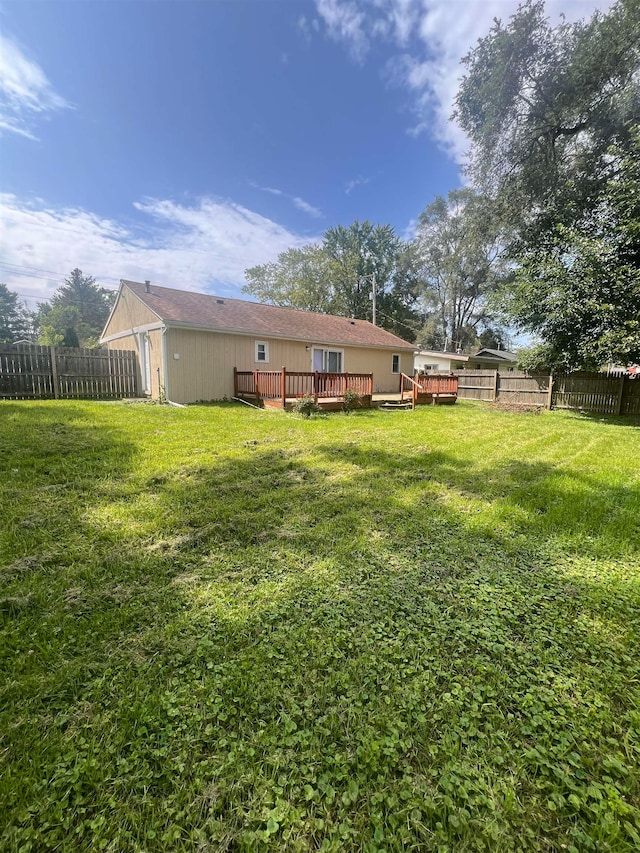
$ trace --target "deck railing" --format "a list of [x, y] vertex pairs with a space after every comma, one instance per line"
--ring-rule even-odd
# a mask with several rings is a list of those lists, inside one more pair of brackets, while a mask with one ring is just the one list
[[415, 381], [420, 385], [420, 393], [443, 394], [457, 394], [458, 388], [458, 376], [430, 374], [428, 375], [415, 375]]
[[458, 387], [458, 377], [456, 376], [431, 374], [422, 376], [416, 374], [413, 378], [401, 372], [400, 379], [400, 388], [401, 402], [408, 400], [412, 401], [414, 408], [417, 404], [419, 395], [428, 394], [433, 396], [448, 395], [457, 395]]
[[278, 400], [285, 406], [286, 400], [307, 395], [317, 398], [343, 398], [348, 388], [363, 396], [371, 396], [373, 392], [373, 374], [365, 373], [336, 373], [288, 371], [284, 367], [278, 371], [239, 371], [234, 367], [234, 397], [254, 397], [257, 401]]

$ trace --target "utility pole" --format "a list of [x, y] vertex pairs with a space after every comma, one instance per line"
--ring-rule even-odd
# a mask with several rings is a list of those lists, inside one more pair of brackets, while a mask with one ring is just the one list
[[372, 324], [376, 326], [376, 275], [374, 271], [373, 273], [359, 276], [360, 279], [369, 280], [371, 281], [371, 290], [369, 294], [369, 298], [372, 303]]
[[375, 272], [371, 273], [372, 283], [372, 322], [375, 327], [376, 324], [376, 279]]

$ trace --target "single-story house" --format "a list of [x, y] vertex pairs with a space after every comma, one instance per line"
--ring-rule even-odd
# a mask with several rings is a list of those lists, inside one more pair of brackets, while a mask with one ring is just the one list
[[470, 356], [466, 368], [473, 370], [483, 370], [488, 369], [493, 370], [512, 371], [516, 369], [518, 361], [517, 354], [504, 350], [484, 348]]
[[463, 369], [468, 361], [470, 356], [458, 353], [454, 353], [443, 351], [432, 351], [422, 350], [414, 354], [414, 370], [420, 372], [450, 372]]
[[309, 312], [263, 304], [123, 280], [101, 338], [110, 349], [137, 350], [140, 362], [142, 391], [155, 398], [162, 393], [169, 400], [180, 403], [229, 398], [234, 395], [234, 371], [273, 370], [364, 373], [373, 373], [373, 393], [398, 392], [401, 372], [412, 376], [414, 345], [367, 321]]

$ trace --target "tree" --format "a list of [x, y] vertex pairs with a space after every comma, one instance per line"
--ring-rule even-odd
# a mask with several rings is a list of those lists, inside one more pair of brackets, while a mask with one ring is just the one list
[[299, 248], [293, 248], [279, 254], [277, 262], [256, 266], [245, 271], [245, 276], [248, 283], [242, 290], [256, 297], [261, 301], [281, 306], [322, 313], [331, 313], [334, 303], [335, 295], [331, 282], [331, 262], [321, 246], [310, 245]]
[[491, 321], [487, 308], [487, 298], [493, 291], [499, 278], [506, 273], [500, 255], [500, 247], [491, 206], [471, 189], [466, 188], [450, 192], [447, 199], [439, 196], [421, 214], [417, 228], [416, 241], [422, 287], [421, 293], [427, 315], [427, 320], [419, 337], [421, 345], [437, 349], [454, 348], [470, 349], [478, 343], [478, 332], [489, 329]]
[[97, 285], [93, 277], [84, 275], [77, 267], [51, 297], [50, 305], [41, 305], [37, 317], [37, 323], [41, 342], [53, 340], [66, 346], [96, 346], [100, 335], [108, 318], [114, 295], [108, 290]]
[[512, 287], [503, 293], [505, 309], [521, 328], [539, 334], [544, 344], [525, 354], [527, 366], [536, 362], [555, 369], [597, 368], [606, 363], [628, 364], [640, 362], [640, 130], [636, 130], [631, 150], [624, 154], [618, 146], [611, 149], [610, 156], [617, 165], [617, 176], [608, 183], [598, 208], [584, 214], [574, 227], [558, 224], [543, 254], [532, 250], [526, 253]]
[[275, 263], [256, 266], [245, 271], [247, 283], [242, 291], [277, 305], [372, 320], [372, 302], [370, 295], [375, 279], [378, 324], [404, 338], [414, 339], [417, 326], [417, 316], [413, 310], [417, 296], [417, 280], [413, 248], [398, 237], [392, 227], [357, 221], [347, 227], [339, 225], [327, 230], [320, 245], [288, 250], [280, 255]]
[[77, 307], [60, 305], [53, 307], [43, 304], [40, 308], [38, 323], [38, 342], [42, 345], [54, 346], [79, 347], [80, 343], [78, 330], [83, 327], [80, 320], [80, 312]]
[[632, 126], [640, 114], [640, 0], [618, 0], [607, 15], [597, 12], [587, 21], [550, 27], [541, 0], [528, 0], [504, 27], [499, 20], [466, 58], [467, 70], [458, 95], [456, 115], [472, 141], [470, 172], [479, 186], [495, 200], [504, 227], [503, 240], [510, 259], [519, 271], [512, 288], [503, 289], [502, 303], [509, 318], [541, 338], [543, 347], [528, 356], [565, 369], [596, 366], [608, 360], [627, 361], [637, 358], [638, 255], [633, 246], [634, 219], [629, 211], [638, 186], [631, 169], [638, 156], [638, 142]]
[[5, 284], [0, 284], [0, 343], [11, 343], [16, 341], [30, 338], [32, 334], [32, 325], [29, 312], [20, 304], [17, 294], [9, 290]]
[[595, 208], [608, 181], [614, 176], [616, 167], [607, 153], [612, 142], [629, 151], [632, 124], [640, 114], [640, 0], [618, 0], [607, 15], [596, 12], [590, 20], [551, 27], [544, 15], [543, 0], [527, 0], [504, 26], [499, 20], [464, 60], [468, 69], [459, 89], [455, 116], [471, 139], [470, 173], [478, 185], [498, 201], [510, 238], [511, 253], [515, 258], [523, 248], [544, 247], [545, 241], [557, 224], [572, 225], [586, 212]]

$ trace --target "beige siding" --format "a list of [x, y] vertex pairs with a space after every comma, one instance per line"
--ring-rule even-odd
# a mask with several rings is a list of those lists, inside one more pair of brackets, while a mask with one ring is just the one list
[[[283, 366], [292, 371], [312, 371], [312, 345], [301, 342], [242, 335], [171, 328], [166, 333], [168, 376], [168, 394], [171, 400], [182, 403], [233, 397], [233, 367], [243, 370], [265, 369], [278, 370]], [[343, 370], [350, 372], [374, 373], [374, 392], [396, 392], [399, 386], [399, 376], [392, 373], [392, 355], [394, 350], [326, 345], [320, 343], [316, 346], [343, 350]], [[269, 343], [269, 364], [255, 362], [255, 343], [257, 339]], [[413, 351], [401, 351], [401, 371], [412, 376], [413, 368]]]
[[[140, 326], [160, 322], [158, 316], [146, 306], [127, 288], [123, 286], [116, 307], [109, 321], [104, 333], [104, 338]], [[131, 347], [117, 347], [122, 349]]]
[[[158, 369], [160, 373], [160, 385], [164, 385], [162, 358], [162, 330], [152, 330], [148, 332], [151, 374], [151, 399], [158, 399], [160, 390], [158, 379]], [[137, 333], [111, 341], [107, 343], [108, 348], [114, 350], [134, 350], [138, 355], [138, 364], [142, 368], [143, 360], [140, 350], [140, 337]], [[139, 388], [144, 389], [144, 377], [140, 376]]]

